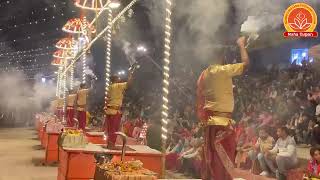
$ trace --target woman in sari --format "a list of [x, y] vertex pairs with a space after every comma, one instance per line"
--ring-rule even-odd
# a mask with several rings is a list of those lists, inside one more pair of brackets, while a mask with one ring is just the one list
[[309, 180], [320, 180], [320, 147], [318, 146], [314, 147], [313, 146], [310, 150], [310, 154], [312, 158], [311, 159], [308, 163], [308, 167], [304, 179]]
[[237, 168], [243, 167], [241, 168], [246, 168], [250, 167], [250, 162], [248, 158], [248, 153], [253, 147], [257, 139], [253, 129], [249, 127], [247, 127], [244, 132], [245, 133], [241, 134], [237, 145], [237, 153], [235, 161]]

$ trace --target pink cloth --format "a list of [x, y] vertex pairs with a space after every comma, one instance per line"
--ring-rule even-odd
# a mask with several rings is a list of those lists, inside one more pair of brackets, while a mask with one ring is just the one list
[[78, 117], [79, 125], [79, 129], [85, 130], [86, 124], [86, 111], [78, 111]]
[[264, 114], [259, 115], [258, 120], [262, 123], [258, 126], [261, 127], [266, 126], [271, 124], [272, 122], [272, 115], [271, 115], [267, 113], [262, 113]]
[[74, 109], [67, 109], [67, 126], [69, 127], [73, 127], [74, 125], [74, 121], [73, 118], [74, 120], [74, 116], [75, 110]]
[[178, 153], [171, 153], [167, 155], [166, 156], [166, 169], [171, 170], [177, 170], [181, 168], [181, 163], [178, 161], [179, 155]]
[[120, 113], [118, 113], [114, 115], [106, 115], [105, 123], [104, 125], [104, 129], [107, 130], [108, 138], [108, 143], [112, 143], [110, 144], [114, 145], [116, 144], [117, 135], [115, 133], [119, 131], [120, 127], [121, 120], [122, 114]]

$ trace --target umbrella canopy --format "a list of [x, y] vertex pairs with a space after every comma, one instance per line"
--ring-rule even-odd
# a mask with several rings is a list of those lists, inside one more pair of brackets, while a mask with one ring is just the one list
[[[108, 0], [76, 0], [75, 3], [76, 6], [79, 7], [83, 9], [94, 10], [101, 10], [108, 2]], [[109, 8], [107, 7], [105, 8], [103, 9], [105, 9]]]
[[63, 63], [62, 64], [63, 60], [63, 59], [58, 58], [54, 58], [51, 63], [51, 65], [58, 66], [62, 65]]
[[70, 37], [71, 38], [67, 37], [69, 38], [64, 38], [58, 41], [55, 46], [59, 49], [70, 50], [76, 49], [75, 44], [75, 43], [74, 39]]
[[96, 28], [95, 30], [94, 26], [90, 26], [90, 24], [85, 17], [81, 18], [75, 18], [68, 20], [66, 24], [63, 26], [62, 30], [69, 33], [78, 34], [85, 32], [85, 30], [89, 29], [92, 32], [90, 33], [94, 33], [96, 32]]
[[72, 51], [59, 49], [60, 50], [55, 51], [53, 55], [54, 58], [65, 59], [70, 59], [74, 58], [74, 55]]

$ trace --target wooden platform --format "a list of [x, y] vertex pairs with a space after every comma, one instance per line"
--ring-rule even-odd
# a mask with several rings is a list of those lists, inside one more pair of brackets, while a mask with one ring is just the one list
[[[112, 161], [116, 161], [120, 160], [121, 151], [115, 150], [109, 150], [105, 149], [100, 145], [93, 144], [89, 144], [83, 148], [62, 148], [59, 155], [60, 161], [58, 171], [58, 180], [76, 180], [80, 179], [87, 180], [94, 178], [95, 168], [96, 167], [94, 155], [96, 153], [104, 153], [108, 154], [113, 155]], [[125, 161], [134, 160], [138, 160], [142, 161], [144, 165], [143, 167], [152, 171], [158, 173], [159, 177], [161, 176], [162, 162], [161, 164], [162, 155], [159, 151], [152, 149], [147, 146], [137, 145], [129, 145], [128, 147], [134, 151], [127, 151], [126, 154]]]

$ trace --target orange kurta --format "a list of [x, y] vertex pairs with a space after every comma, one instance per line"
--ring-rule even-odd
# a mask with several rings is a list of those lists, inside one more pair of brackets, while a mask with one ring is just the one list
[[74, 94], [70, 94], [69, 96], [68, 94], [67, 101], [67, 106], [72, 107], [75, 105], [76, 96], [78, 95]]
[[87, 98], [89, 90], [90, 89], [82, 89], [78, 91], [77, 96], [78, 96], [77, 103], [78, 108], [76, 109], [79, 111], [85, 111], [87, 102]]
[[57, 101], [57, 107], [58, 109], [62, 109], [64, 104], [64, 99], [63, 98], [59, 98]]
[[[109, 86], [108, 94], [107, 99], [107, 107], [106, 114], [109, 115], [114, 115], [120, 112], [119, 111], [119, 110], [122, 105], [122, 103], [124, 95], [124, 91], [126, 90], [127, 86], [127, 82], [123, 82], [125, 83], [115, 83]], [[109, 108], [110, 107], [112, 108]]]
[[52, 112], [55, 112], [57, 110], [58, 106], [58, 100], [53, 100], [51, 103], [50, 108]]
[[[202, 94], [205, 100], [204, 105], [204, 109], [208, 111], [217, 112], [222, 112], [229, 113], [233, 112], [234, 107], [233, 86], [232, 79], [234, 76], [241, 75], [243, 71], [244, 67], [244, 63], [237, 63], [239, 64], [221, 65], [212, 65], [203, 72], [203, 87]], [[228, 118], [222, 117], [211, 116], [208, 120], [207, 125], [217, 125], [228, 126], [232, 120]]]

